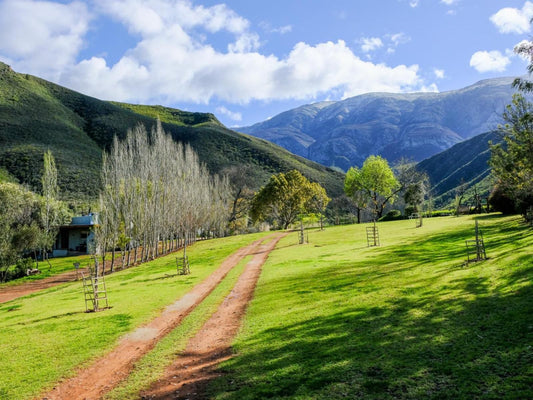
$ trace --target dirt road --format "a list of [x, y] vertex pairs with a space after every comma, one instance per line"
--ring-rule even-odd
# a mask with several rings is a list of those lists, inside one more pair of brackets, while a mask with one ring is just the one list
[[[188, 293], [177, 301], [169, 306], [157, 317], [145, 326], [140, 327], [124, 337], [113, 350], [97, 360], [88, 367], [79, 371], [75, 376], [60, 383], [48, 393], [38, 397], [42, 399], [66, 400], [77, 399], [99, 399], [129, 375], [133, 368], [135, 362], [152, 349], [156, 343], [178, 325], [197, 305], [201, 303], [224, 278], [232, 268], [236, 266], [246, 255], [254, 255], [253, 260], [248, 264], [257, 263], [260, 257], [264, 261], [277, 242], [284, 235], [279, 233], [257, 241], [240, 249], [224, 260], [220, 267], [205, 280], [196, 286]], [[250, 268], [247, 266], [239, 281], [249, 274]], [[262, 241], [271, 241], [267, 246], [262, 245]], [[235, 323], [241, 323], [238, 317]], [[221, 337], [227, 335], [220, 332]], [[252, 288], [250, 293], [254, 293]], [[224, 339], [224, 344], [228, 340]]]

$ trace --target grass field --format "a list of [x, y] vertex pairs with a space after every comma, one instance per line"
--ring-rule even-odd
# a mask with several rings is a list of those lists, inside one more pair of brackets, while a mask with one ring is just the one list
[[32, 398], [61, 378], [70, 375], [77, 366], [86, 364], [115, 345], [119, 337], [156, 316], [167, 305], [179, 298], [218, 267], [224, 258], [235, 250], [266, 234], [255, 234], [198, 242], [187, 250], [191, 265], [191, 275], [166, 277], [175, 273], [175, 255], [166, 256], [141, 266], [122, 271], [106, 277], [106, 281], [111, 309], [97, 313], [86, 313], [80, 281], [62, 285], [22, 298], [0, 304], [0, 399], [27, 399]]
[[268, 398], [323, 399], [359, 398], [370, 399], [533, 399], [533, 231], [523, 225], [520, 218], [489, 215], [477, 217], [485, 238], [489, 260], [467, 265], [464, 240], [474, 237], [473, 217], [448, 217], [425, 220], [422, 228], [416, 229], [414, 221], [378, 223], [382, 247], [367, 248], [364, 226], [331, 227], [322, 232], [310, 232], [310, 244], [298, 245], [296, 233], [282, 240], [265, 265], [255, 296], [248, 311], [245, 324], [235, 343], [236, 357], [224, 364], [225, 376], [211, 386], [211, 395], [218, 399], [251, 399]]
[[[422, 228], [416, 229], [414, 220], [379, 223], [381, 247], [366, 247], [365, 225], [333, 227], [309, 232], [310, 244], [298, 245], [297, 232], [282, 239], [267, 261], [241, 331], [234, 344], [236, 357], [223, 364], [224, 376], [211, 385], [211, 397], [219, 399], [258, 399], [262, 398], [327, 399], [353, 398], [376, 399], [533, 399], [533, 245], [533, 230], [523, 225], [520, 218], [485, 215], [477, 217], [485, 238], [489, 260], [467, 265], [464, 241], [474, 236], [474, 217], [447, 217], [426, 219]], [[211, 272], [230, 253], [264, 234], [257, 234], [196, 243], [189, 251], [193, 276], [165, 277], [174, 272], [174, 255], [164, 257], [148, 264], [113, 274], [107, 280], [112, 309], [99, 313], [85, 314], [80, 283], [67, 284], [0, 305], [0, 399], [29, 399], [112, 347], [119, 337], [157, 315], [163, 307], [181, 296]], [[137, 364], [131, 377], [105, 398], [112, 399], [138, 399], [138, 390], [152, 382], [212, 313], [231, 288], [245, 264], [245, 259], [199, 307]]]

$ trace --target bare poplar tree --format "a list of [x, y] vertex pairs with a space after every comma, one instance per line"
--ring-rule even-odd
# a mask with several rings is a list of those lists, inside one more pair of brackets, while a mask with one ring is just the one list
[[98, 240], [103, 258], [106, 250], [113, 250], [118, 244], [128, 248], [128, 264], [130, 259], [130, 251], [134, 249], [133, 263], [138, 261], [138, 248], [141, 248], [140, 260], [145, 261], [172, 250], [179, 245], [186, 247], [196, 236], [198, 231], [203, 230], [215, 232], [220, 235], [224, 230], [224, 222], [227, 218], [229, 186], [228, 178], [211, 177], [205, 165], [201, 164], [197, 155], [190, 146], [175, 142], [172, 137], [166, 134], [159, 121], [149, 134], [141, 124], [129, 131], [124, 141], [115, 139], [111, 150], [104, 158], [102, 174], [103, 189], [100, 195], [101, 218], [98, 233]]

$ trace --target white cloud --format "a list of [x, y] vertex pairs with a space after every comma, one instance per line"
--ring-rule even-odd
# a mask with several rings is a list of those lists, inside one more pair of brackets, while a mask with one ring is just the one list
[[223, 106], [221, 106], [216, 108], [216, 112], [223, 115], [227, 116], [229, 118], [234, 121], [242, 121], [242, 114], [238, 112], [233, 112]]
[[292, 25], [288, 25], [277, 27], [272, 27], [270, 23], [263, 21], [259, 23], [260, 28], [269, 33], [277, 33], [283, 35], [292, 31]]
[[433, 72], [434, 72], [435, 77], [438, 79], [443, 79], [445, 76], [445, 71], [442, 69], [434, 68]]
[[[321, 43], [313, 45], [301, 42], [294, 45], [287, 57], [260, 54], [260, 38], [250, 27], [249, 22], [224, 5], [209, 7], [197, 6], [187, 0], [96, 0], [88, 3], [99, 12], [123, 24], [137, 39], [136, 45], [126, 51], [116, 63], [110, 63], [103, 57], [96, 56], [77, 62], [84, 35], [88, 31], [89, 13], [85, 4], [79, 2], [63, 5], [44, 1], [10, 0], [0, 4], [13, 7], [2, 14], [4, 23], [14, 19], [28, 29], [27, 35], [0, 42], [0, 55], [17, 59], [18, 66], [28, 62], [36, 67], [31, 72], [96, 97], [121, 101], [168, 104], [178, 102], [209, 103], [213, 98], [239, 105], [253, 100], [310, 99], [333, 93], [339, 96], [346, 97], [371, 91], [402, 92], [423, 90], [426, 83], [420, 78], [418, 66], [376, 64], [361, 59], [342, 41]], [[50, 72], [35, 60], [49, 49], [54, 49], [54, 70]], [[0, 24], [1, 38], [8, 38], [20, 31], [18, 24]], [[37, 5], [61, 11], [45, 19], [45, 12], [31, 13], [31, 8]], [[223, 31], [219, 38], [227, 41], [226, 46], [213, 47], [208, 41], [211, 35]], [[12, 50], [6, 46], [16, 47], [16, 42], [22, 48], [29, 43], [33, 45], [25, 52]], [[18, 14], [13, 11], [20, 4], [26, 4], [26, 9]], [[31, 30], [31, 26], [42, 26], [46, 34]], [[32, 15], [32, 25], [25, 23], [22, 16]], [[16, 70], [21, 67], [13, 65]]]
[[409, 36], [402, 32], [386, 35], [387, 38], [390, 39], [394, 46], [398, 46], [398, 45], [407, 43], [412, 40]]
[[398, 32], [400, 33], [389, 34], [385, 35], [384, 38], [388, 43], [387, 54], [391, 54], [395, 53], [397, 47], [402, 44], [408, 43], [412, 39], [404, 33], [402, 32]]
[[272, 32], [282, 34], [282, 35], [288, 33], [292, 31], [292, 25], [284, 25], [286, 26], [276, 27], [278, 28], [273, 28]]
[[43, 1], [21, 0], [6, 0], [0, 3], [0, 53], [3, 59], [11, 63], [14, 68], [25, 72], [44, 75], [50, 79], [57, 80], [64, 68], [74, 63], [77, 55], [83, 46], [83, 38], [87, 31], [91, 17], [85, 4], [78, 1], [67, 4], [61, 4]]
[[212, 33], [223, 31], [227, 31], [234, 34], [240, 34], [246, 32], [250, 25], [249, 21], [238, 15], [224, 4], [220, 4], [210, 7], [196, 6], [189, 0], [94, 0], [100, 12], [106, 13], [127, 26], [132, 32], [144, 35], [160, 33], [171, 24], [179, 24], [184, 30], [201, 27]]
[[373, 38], [362, 38], [361, 40], [362, 44], [361, 46], [361, 50], [366, 53], [373, 51], [383, 46], [383, 43], [381, 39], [376, 37], [371, 37]]
[[507, 56], [505, 56], [498, 51], [478, 51], [472, 55], [470, 62], [470, 66], [476, 69], [479, 73], [490, 72], [503, 72], [511, 61]]
[[443, 3], [449, 6], [453, 5], [454, 4], [459, 2], [459, 0], [441, 0], [441, 3]]
[[530, 31], [530, 21], [533, 16], [533, 3], [527, 0], [521, 9], [507, 7], [501, 9], [490, 17], [491, 22], [497, 27], [500, 33], [511, 33], [522, 34]]
[[235, 53], [242, 53], [249, 52], [257, 50], [260, 46], [259, 36], [254, 33], [246, 33], [248, 34], [243, 34], [239, 36], [235, 42], [228, 45], [228, 51]]
[[420, 90], [422, 92], [427, 92], [438, 93], [439, 91], [438, 86], [434, 83], [431, 84], [427, 86], [422, 86]]
[[420, 0], [410, 0], [409, 3], [409, 5], [413, 8], [417, 7], [419, 4]]

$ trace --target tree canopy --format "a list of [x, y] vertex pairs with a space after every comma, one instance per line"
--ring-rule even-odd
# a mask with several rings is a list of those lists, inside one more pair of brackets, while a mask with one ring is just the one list
[[268, 183], [257, 192], [252, 202], [251, 215], [254, 220], [268, 220], [276, 224], [285, 229], [302, 213], [317, 212], [323, 212], [330, 199], [327, 195], [325, 190], [319, 183], [312, 183], [297, 170], [292, 170], [288, 172], [272, 175]]
[[[517, 44], [514, 48], [514, 52], [520, 56], [524, 57], [529, 59], [529, 64], [527, 70], [530, 76], [533, 72], [533, 41], [524, 40]], [[523, 78], [516, 78], [512, 85], [525, 92], [533, 92], [533, 82], [527, 79]]]
[[394, 201], [394, 195], [400, 185], [388, 163], [385, 159], [379, 156], [370, 156], [364, 161], [362, 168], [353, 167], [347, 172], [345, 180], [345, 192], [348, 196], [357, 201], [360, 207], [364, 208], [367, 204], [372, 206], [373, 211], [375, 218], [381, 218], [386, 203]]
[[503, 143], [491, 145], [491, 158], [490, 163], [493, 173], [498, 180], [498, 185], [501, 190], [516, 202], [517, 209], [524, 213], [528, 207], [533, 205], [533, 103], [529, 102], [520, 94], [514, 94], [512, 103], [506, 107], [503, 118], [506, 123], [499, 128], [503, 138]]

